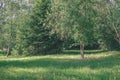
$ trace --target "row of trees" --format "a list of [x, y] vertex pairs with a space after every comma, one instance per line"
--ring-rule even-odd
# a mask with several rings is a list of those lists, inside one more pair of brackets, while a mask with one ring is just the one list
[[[89, 45], [96, 44], [97, 41], [97, 44], [101, 44], [101, 47], [111, 49], [111, 48], [120, 49], [120, 24], [119, 20], [120, 16], [119, 9], [119, 4], [116, 4], [116, 2], [114, 0], [110, 1], [112, 0], [103, 1], [103, 0], [98, 1], [90, 0], [81, 1], [83, 0], [77, 1], [79, 0], [69, 1], [70, 0], [62, 1], [58, 1], [58, 0], [55, 2], [54, 0], [53, 5], [51, 10], [52, 12], [50, 15], [50, 20], [49, 20], [51, 25], [49, 26], [50, 28], [52, 27], [53, 32], [57, 32], [61, 37], [65, 37], [67, 36], [71, 38], [76, 42], [79, 43], [81, 51], [81, 56], [84, 58], [83, 52], [84, 48], [85, 45]], [[50, 22], [53, 21], [55, 22]]]
[[0, 42], [0, 48], [3, 49], [7, 50], [7, 55], [12, 54], [10, 53], [16, 54], [23, 55], [21, 54], [30, 55], [46, 54], [51, 53], [59, 53], [67, 46], [73, 44], [71, 45], [76, 44], [80, 46], [81, 54], [82, 58], [84, 58], [84, 50], [85, 46], [98, 45], [99, 45], [99, 48], [104, 49], [120, 49], [120, 13], [119, 4], [120, 4], [119, 0], [114, 1], [114, 0], [84, 0], [33, 0], [5, 0], [0, 3], [0, 11], [1, 15], [0, 20], [0, 37], [1, 35]]

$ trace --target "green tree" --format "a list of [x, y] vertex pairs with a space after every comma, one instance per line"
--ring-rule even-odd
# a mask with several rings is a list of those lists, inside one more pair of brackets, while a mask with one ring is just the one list
[[27, 53], [27, 40], [28, 42], [27, 36], [30, 34], [28, 30], [30, 29], [28, 25], [30, 21], [29, 17], [30, 17], [33, 7], [34, 3], [34, 1], [31, 2], [31, 0], [27, 1], [29, 2], [23, 1], [18, 1], [19, 5], [18, 14], [16, 20], [16, 26], [17, 24], [16, 28], [17, 26], [15, 41], [14, 42], [15, 44], [13, 49], [12, 52], [14, 55], [22, 55]]
[[120, 31], [119, 24], [120, 19], [119, 10], [118, 6], [120, 5], [116, 4], [115, 0], [114, 3], [109, 2], [110, 1], [108, 0], [108, 2], [105, 1], [101, 2], [100, 1], [97, 7], [99, 9], [97, 10], [98, 14], [98, 21], [97, 25], [98, 23], [98, 28], [97, 32], [99, 32], [99, 39], [98, 39], [103, 48], [110, 49], [120, 49], [119, 45], [120, 37], [120, 33], [119, 35]]
[[[9, 1], [7, 0], [3, 0], [5, 1], [1, 1], [1, 8], [0, 12], [2, 12], [0, 18], [1, 16], [0, 20], [1, 18], [1, 39], [2, 43], [1, 43], [3, 47], [1, 48], [7, 48], [7, 56], [11, 53], [14, 41], [13, 40], [15, 36], [14, 37], [15, 33], [15, 26], [14, 22], [16, 11], [15, 12], [16, 8], [16, 5], [17, 5], [14, 1], [10, 0]], [[15, 8], [13, 8], [14, 6]]]
[[[50, 34], [50, 29], [47, 29], [46, 26], [48, 26], [46, 21], [48, 13], [50, 13], [51, 3], [51, 1], [49, 0], [36, 0], [34, 5], [36, 6], [33, 9], [32, 14], [31, 12], [30, 17], [27, 21], [29, 22], [25, 22], [25, 26], [20, 29], [21, 30], [19, 34], [16, 38], [17, 38], [16, 46], [15, 50], [21, 54], [33, 55], [37, 55], [42, 54], [50, 53], [54, 52], [52, 53], [60, 52], [62, 48], [62, 41], [60, 40], [59, 39], [56, 35], [57, 34]], [[22, 42], [21, 44], [21, 40], [23, 40]]]
[[49, 23], [51, 29], [52, 27], [52, 32], [58, 33], [60, 36], [60, 37], [64, 39], [65, 38], [69, 38], [67, 39], [71, 38], [73, 39], [80, 44], [80, 50], [82, 58], [84, 58], [84, 47], [85, 45], [93, 43], [94, 39], [94, 25], [95, 25], [94, 23], [95, 11], [92, 7], [94, 2], [90, 1], [92, 0], [87, 0], [83, 1], [81, 0], [77, 1], [79, 0], [76, 0], [72, 1], [74, 0], [68, 1], [69, 0], [64, 1], [60, 0], [54, 0], [52, 7], [52, 13], [50, 15], [50, 19], [52, 19]]

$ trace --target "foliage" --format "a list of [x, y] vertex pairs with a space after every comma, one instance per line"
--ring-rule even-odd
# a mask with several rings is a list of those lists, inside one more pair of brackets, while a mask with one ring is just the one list
[[72, 39], [76, 42], [79, 43], [81, 51], [81, 53], [83, 53], [84, 47], [84, 45], [92, 44], [96, 42], [97, 42], [94, 36], [94, 31], [95, 23], [96, 11], [92, 8], [94, 7], [93, 5], [94, 1], [88, 0], [84, 1], [80, 0], [65, 1], [57, 0], [59, 1], [54, 1], [54, 4], [53, 2], [51, 13], [49, 17], [51, 21], [49, 21], [50, 26], [48, 26], [52, 29], [52, 33], [56, 33], [63, 39]]
[[29, 54], [37, 55], [40, 54], [52, 53], [56, 52], [54, 53], [59, 53], [61, 51], [62, 47], [62, 42], [58, 37], [57, 38], [55, 34], [50, 35], [50, 30], [46, 28], [47, 24], [46, 21], [48, 13], [50, 13], [50, 9], [51, 5], [50, 7], [51, 2], [48, 0], [37, 0], [35, 6], [33, 10], [33, 12], [30, 17], [29, 28], [31, 28], [27, 31], [30, 33], [27, 37], [27, 50]]
[[[120, 19], [119, 14], [119, 8], [111, 5], [107, 3], [103, 2], [105, 3], [100, 3], [98, 4], [98, 8], [100, 8], [98, 12], [98, 24], [97, 28], [99, 28], [95, 30], [97, 30], [99, 35], [99, 39], [98, 40], [102, 47], [102, 48], [106, 49], [104, 48], [111, 50], [118, 49], [118, 50], [120, 49], [119, 44], [120, 39], [119, 35], [120, 37], [119, 31], [120, 33], [119, 24], [119, 17]], [[118, 5], [119, 7], [119, 4]]]
[[115, 50], [119, 50], [120, 48], [120, 1], [118, 0], [88, 0], [58, 0], [2, 0], [0, 4], [0, 49], [5, 50], [6, 50], [8, 56], [11, 52], [14, 54], [31, 54], [33, 55], [51, 53], [57, 53], [62, 51], [62, 49], [69, 48], [73, 46], [77, 46], [81, 47], [81, 53], [83, 53], [84, 47], [89, 49], [93, 46], [94, 47], [99, 45], [101, 49]]

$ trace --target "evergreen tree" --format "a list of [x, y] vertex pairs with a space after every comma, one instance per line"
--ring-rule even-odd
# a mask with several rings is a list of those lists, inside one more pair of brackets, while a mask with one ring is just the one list
[[48, 27], [47, 22], [47, 16], [49, 12], [50, 14], [51, 2], [50, 0], [37, 0], [34, 9], [33, 7], [33, 12], [30, 17], [30, 21], [28, 27], [29, 25], [29, 35], [27, 37], [27, 50], [28, 54], [36, 55], [41, 54], [51, 53], [53, 52], [57, 53], [55, 52], [60, 52], [62, 48], [62, 43], [61, 45], [62, 41], [54, 34], [50, 34], [49, 31], [50, 33], [50, 29], [46, 28], [47, 25]]

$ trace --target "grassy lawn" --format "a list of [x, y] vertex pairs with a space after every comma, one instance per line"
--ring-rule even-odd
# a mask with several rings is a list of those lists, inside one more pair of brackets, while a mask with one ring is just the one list
[[86, 57], [84, 60], [80, 59], [79, 51], [75, 50], [67, 50], [63, 53], [65, 54], [57, 55], [38, 56], [24, 57], [15, 57], [11, 56], [7, 58], [7, 57], [0, 55], [0, 80], [120, 80], [120, 52], [118, 51], [113, 51], [109, 52], [105, 51], [95, 51], [97, 50], [92, 51], [88, 51], [84, 52], [86, 53], [85, 57]]

